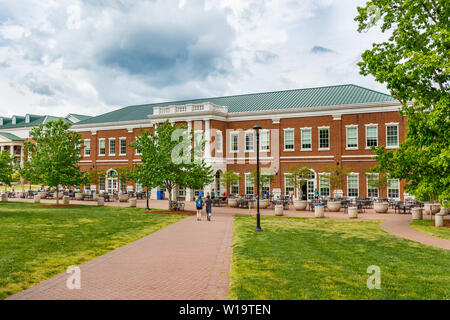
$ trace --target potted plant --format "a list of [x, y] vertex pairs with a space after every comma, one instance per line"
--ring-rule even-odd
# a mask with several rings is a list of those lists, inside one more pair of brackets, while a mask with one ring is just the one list
[[[264, 199], [262, 194], [263, 186], [269, 185], [270, 186], [274, 180], [274, 176], [272, 172], [264, 169], [260, 171], [260, 185], [259, 187], [260, 193], [259, 197], [260, 201], [260, 208], [266, 208], [270, 205], [270, 201], [268, 198]], [[257, 171], [255, 170], [249, 174], [248, 179], [250, 181], [254, 184], [256, 184], [257, 176]]]
[[82, 200], [84, 199], [84, 195], [82, 190], [80, 190], [76, 192], [75, 195], [75, 200]]
[[329, 174], [329, 178], [330, 192], [332, 190], [333, 196], [327, 203], [327, 207], [329, 211], [338, 212], [341, 208], [341, 200], [335, 200], [336, 194], [341, 194], [347, 179], [348, 174], [353, 170], [350, 168], [342, 168], [338, 166], [328, 166], [323, 169], [323, 171]]
[[277, 205], [275, 205], [274, 210], [275, 217], [276, 216], [283, 216], [284, 212], [283, 214], [283, 205], [281, 204]]
[[[105, 177], [106, 173], [106, 170], [102, 169], [92, 169], [88, 172], [87, 177], [87, 178], [89, 182], [91, 185], [91, 189], [92, 189], [94, 185], [96, 189], [99, 183], [100, 177]], [[98, 201], [99, 194], [96, 191], [93, 195], [93, 201]]]
[[306, 184], [309, 179], [311, 179], [311, 169], [312, 168], [300, 165], [297, 165], [292, 167], [288, 172], [292, 174], [292, 178], [294, 182], [294, 192], [297, 196], [293, 199], [294, 207], [297, 211], [305, 210], [307, 205], [307, 201], [303, 199], [303, 193], [302, 189]]
[[374, 202], [373, 206], [376, 213], [387, 213], [387, 212], [389, 208], [389, 203], [384, 201], [381, 200], [383, 199], [378, 198], [374, 200]]
[[[221, 179], [219, 179], [220, 182], [225, 184], [226, 186], [226, 190], [230, 190], [231, 185], [233, 185], [239, 182], [239, 181], [242, 177], [237, 174], [234, 170], [230, 170], [223, 173]], [[228, 197], [228, 205], [231, 207], [237, 207], [237, 198], [233, 198], [232, 196]]]

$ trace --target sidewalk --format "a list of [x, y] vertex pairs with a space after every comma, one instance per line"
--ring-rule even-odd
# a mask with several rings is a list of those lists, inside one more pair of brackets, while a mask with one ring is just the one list
[[224, 299], [228, 299], [230, 261], [233, 230], [233, 220], [232, 216], [216, 214], [211, 222], [206, 221], [206, 217], [198, 223], [195, 216], [191, 216], [141, 239], [92, 260], [80, 266], [81, 270], [81, 290], [68, 290], [66, 284], [69, 274], [63, 273], [8, 298], [9, 299], [81, 299], [85, 300], [96, 299], [159, 299], [163, 300]]

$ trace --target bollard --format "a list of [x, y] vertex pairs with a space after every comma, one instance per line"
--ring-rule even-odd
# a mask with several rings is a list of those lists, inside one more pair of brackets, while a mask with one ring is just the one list
[[34, 195], [34, 203], [40, 203], [41, 197], [38, 193], [37, 195]]
[[356, 219], [358, 216], [358, 211], [357, 207], [348, 207], [348, 217], [351, 219]]
[[315, 213], [315, 217], [318, 218], [323, 218], [324, 216], [324, 206], [322, 205], [317, 205], [314, 207]]
[[1, 194], [1, 201], [4, 202], [8, 202], [8, 195], [6, 193], [2, 193], [4, 194]]
[[443, 227], [444, 225], [444, 216], [442, 215], [435, 215], [435, 226], [438, 227]]
[[129, 199], [130, 207], [136, 207], [136, 202], [137, 202], [136, 198], [131, 198]]
[[412, 215], [412, 220], [422, 220], [423, 218], [423, 209], [421, 208], [413, 208], [411, 209]]
[[99, 196], [97, 201], [97, 205], [100, 206], [104, 206], [104, 197], [100, 196]]
[[64, 205], [68, 205], [70, 203], [70, 199], [69, 196], [63, 196], [63, 203]]

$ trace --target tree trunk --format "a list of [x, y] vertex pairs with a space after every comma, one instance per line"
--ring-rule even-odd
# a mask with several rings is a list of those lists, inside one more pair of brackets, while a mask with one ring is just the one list
[[171, 188], [167, 188], [169, 194], [168, 209], [171, 210], [172, 206], [172, 190]]
[[56, 205], [59, 205], [59, 189], [57, 186], [56, 193]]
[[147, 186], [146, 195], [146, 202], [147, 210], [150, 210], [149, 203], [149, 193], [148, 188]]

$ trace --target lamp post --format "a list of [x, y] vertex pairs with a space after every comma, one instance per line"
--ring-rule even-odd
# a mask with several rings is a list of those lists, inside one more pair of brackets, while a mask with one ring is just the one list
[[259, 136], [259, 130], [263, 128], [259, 125], [255, 125], [253, 128], [256, 132], [256, 163], [257, 167], [256, 171], [257, 195], [257, 215], [256, 213], [257, 221], [257, 225], [255, 231], [256, 232], [261, 232], [263, 231], [260, 225], [260, 177], [259, 156], [259, 143], [260, 145]]

